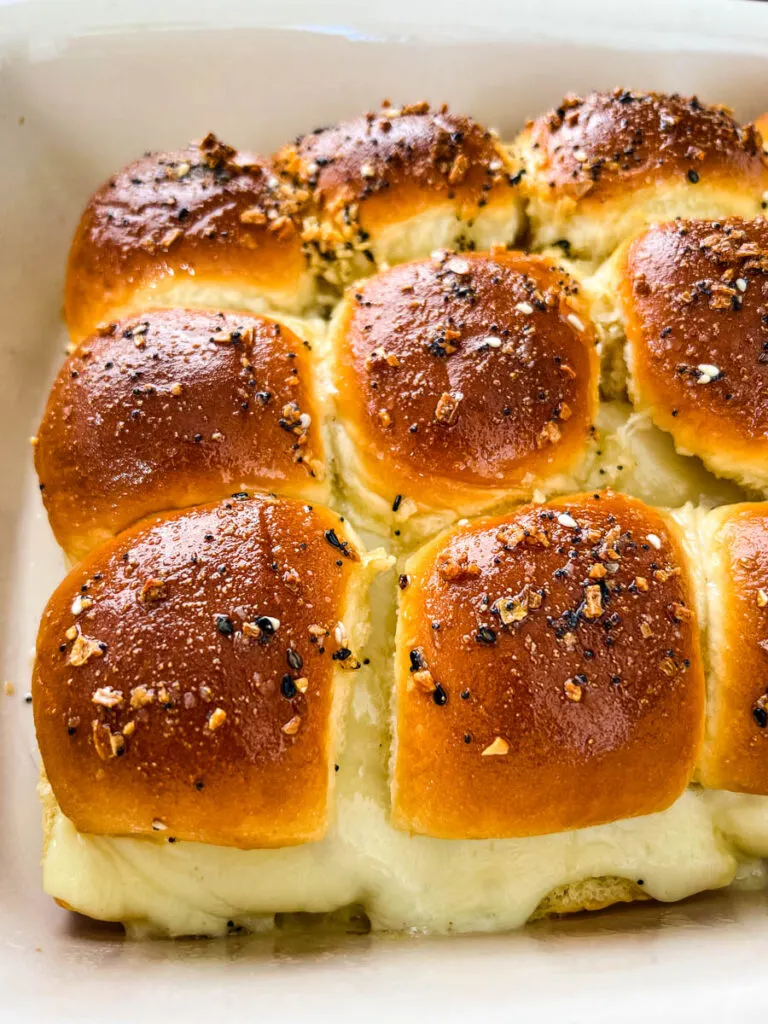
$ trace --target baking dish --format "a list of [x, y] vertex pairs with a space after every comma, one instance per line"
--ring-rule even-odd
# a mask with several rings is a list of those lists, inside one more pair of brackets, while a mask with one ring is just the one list
[[[261, 1016], [328, 1015], [369, 1007], [368, 1014], [437, 1013], [446, 1018], [534, 1007], [542, 1019], [641, 1015], [675, 1006], [675, 1015], [715, 1019], [728, 1009], [741, 1020], [759, 1014], [764, 894], [718, 894], [678, 906], [609, 912], [593, 920], [541, 924], [522, 935], [437, 941], [281, 933], [278, 939], [238, 938], [226, 942], [126, 945], [118, 932], [71, 920], [40, 892], [34, 746], [26, 694], [33, 635], [41, 606], [64, 569], [37, 502], [26, 444], [65, 341], [58, 317], [66, 245], [85, 196], [102, 178], [137, 152], [202, 135], [213, 124], [240, 144], [268, 150], [302, 127], [372, 105], [392, 90], [450, 102], [511, 133], [526, 115], [545, 107], [567, 90], [610, 86], [620, 81], [651, 88], [694, 90], [735, 106], [744, 118], [760, 113], [768, 37], [768, 15], [757, 4], [648, 6], [641, 16], [590, 3], [571, 13], [565, 5], [466, 8], [393, 5], [384, 16], [363, 17], [343, 3], [324, 5], [321, 15], [309, 5], [220, 5], [215, 13], [191, 6], [134, 4], [129, 11], [101, 11], [96, 4], [14, 4], [1, 12], [3, 102], [0, 123], [5, 152], [2, 224], [4, 317], [0, 335], [4, 461], [8, 480], [2, 499], [3, 676], [16, 690], [2, 701], [3, 878], [0, 891], [4, 941], [5, 1006], [10, 1020], [19, 1015], [89, 1018], [184, 1011], [191, 1018], [219, 1008], [236, 1016], [256, 992]], [[288, 965], [317, 977], [311, 991], [281, 973]], [[233, 965], [222, 987], [221, 961]]]

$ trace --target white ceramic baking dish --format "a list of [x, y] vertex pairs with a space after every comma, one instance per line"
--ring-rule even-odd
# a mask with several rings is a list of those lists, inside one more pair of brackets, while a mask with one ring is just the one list
[[16, 693], [0, 699], [0, 1020], [121, 1020], [296, 1019], [581, 1021], [634, 1020], [765, 1021], [767, 1008], [768, 894], [721, 892], [672, 906], [637, 906], [568, 921], [539, 923], [515, 935], [426, 940], [281, 931], [276, 936], [207, 941], [128, 943], [117, 928], [101, 927], [58, 909], [40, 890], [40, 832], [30, 706], [25, 702], [37, 616], [64, 568], [37, 497], [28, 444], [65, 342], [59, 311], [68, 240], [86, 196], [109, 172], [148, 148], [168, 148], [214, 129], [238, 145], [267, 151], [300, 130], [374, 106], [381, 98], [445, 100], [510, 134], [527, 116], [547, 108], [566, 91], [622, 85], [700, 93], [705, 99], [730, 103], [746, 119], [768, 108], [768, 4], [648, 1], [641, 4], [443, 0], [439, 5], [400, 0], [368, 13], [348, 0], [257, 3], [145, 0], [117, 5], [61, 1], [0, 4], [0, 443], [3, 485], [0, 491], [0, 680], [12, 683]]

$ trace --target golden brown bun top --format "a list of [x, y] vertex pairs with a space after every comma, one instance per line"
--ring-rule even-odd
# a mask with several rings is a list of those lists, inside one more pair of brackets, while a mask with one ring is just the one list
[[712, 558], [708, 566], [714, 600], [710, 602], [711, 680], [712, 696], [705, 748], [699, 773], [702, 783], [710, 787], [768, 795], [768, 506], [764, 502], [740, 504], [719, 509], [709, 514], [708, 547]]
[[635, 392], [660, 426], [671, 431], [682, 446], [695, 453], [733, 459], [734, 476], [745, 459], [764, 458], [768, 447], [768, 223], [762, 219], [751, 221], [732, 219], [721, 222], [682, 221], [653, 226], [629, 246], [621, 287]]
[[321, 216], [345, 215], [346, 223], [354, 223], [359, 203], [359, 227], [368, 231], [413, 215], [420, 207], [429, 208], [445, 200], [455, 203], [462, 219], [469, 219], [492, 200], [505, 197], [516, 189], [515, 168], [494, 133], [465, 116], [450, 113], [445, 106], [432, 110], [427, 103], [419, 103], [396, 110], [386, 103], [380, 111], [299, 137], [295, 144], [283, 148], [275, 157], [276, 168], [296, 184], [312, 190], [314, 202]]
[[177, 153], [149, 154], [120, 171], [93, 195], [84, 212], [70, 250], [65, 299], [66, 320], [76, 340], [91, 332], [100, 321], [121, 315], [133, 292], [149, 283], [171, 285], [175, 275], [184, 281], [193, 270], [195, 284], [210, 277], [222, 282], [279, 292], [297, 286], [304, 267], [297, 210], [299, 197], [284, 183], [278, 181], [270, 164], [262, 158], [236, 151], [210, 134], [199, 144]]
[[585, 448], [597, 402], [597, 372], [594, 336], [574, 280], [554, 264], [540, 257], [502, 251], [486, 254], [441, 254], [429, 260], [401, 265], [373, 277], [347, 293], [347, 308], [339, 320], [336, 341], [339, 366], [339, 411], [351, 436], [375, 467], [389, 466], [393, 496], [404, 487], [414, 498], [440, 502], [441, 494], [451, 501], [445, 484], [478, 488], [531, 487], [533, 481], [570, 468]]
[[397, 744], [393, 804], [397, 826], [445, 838], [521, 836], [556, 832], [658, 811], [672, 803], [689, 783], [703, 732], [704, 687], [691, 587], [679, 542], [658, 511], [622, 494], [604, 493], [567, 497], [546, 505], [526, 505], [510, 516], [478, 520], [457, 528], [417, 552], [406, 566], [406, 587], [401, 594], [396, 667], [398, 683]]
[[165, 310], [115, 324], [87, 340], [66, 361], [53, 386], [37, 437], [35, 460], [45, 504], [57, 539], [72, 556], [80, 557], [105, 535], [111, 535], [150, 513], [211, 500], [248, 486], [300, 496], [325, 496], [323, 450], [309, 345], [285, 326], [263, 317], [199, 311]]
[[111, 540], [70, 573], [52, 597], [41, 619], [33, 690], [37, 735], [46, 771], [63, 813], [82, 831], [104, 834], [144, 834], [247, 847], [283, 845], [320, 837], [325, 829], [329, 787], [333, 674], [346, 650], [333, 631], [343, 612], [344, 590], [360, 563], [336, 513], [287, 501], [253, 497], [160, 516]]
[[569, 94], [558, 107], [531, 123], [526, 130], [527, 144], [534, 152], [535, 170], [555, 192], [580, 200], [586, 197], [602, 199], [630, 188], [636, 189], [676, 176], [692, 185], [706, 184], [708, 175], [733, 177], [735, 187], [738, 182], [759, 182], [768, 179], [768, 169], [754, 125], [741, 126], [726, 107], [701, 104], [696, 97], [616, 89], [609, 93], [594, 92], [583, 98]]

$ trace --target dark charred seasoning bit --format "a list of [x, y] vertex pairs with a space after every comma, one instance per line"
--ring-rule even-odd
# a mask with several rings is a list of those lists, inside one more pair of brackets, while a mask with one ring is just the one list
[[476, 635], [476, 640], [478, 643], [489, 644], [494, 644], [497, 638], [494, 630], [489, 627], [481, 627]]
[[229, 616], [221, 614], [217, 614], [215, 617], [217, 631], [223, 635], [230, 636], [234, 634], [234, 624]]
[[344, 661], [348, 659], [352, 654], [352, 650], [346, 647], [342, 647], [335, 651], [332, 655], [332, 660], [340, 661]]
[[446, 692], [440, 683], [436, 683], [433, 693], [433, 700], [436, 705], [441, 706], [445, 705], [447, 703], [448, 697]]
[[294, 680], [291, 676], [287, 674], [283, 676], [281, 683], [281, 693], [286, 699], [291, 700], [297, 695], [297, 688]]
[[420, 648], [415, 648], [409, 652], [410, 662], [410, 671], [415, 672], [426, 668], [426, 662], [423, 655], [423, 650]]

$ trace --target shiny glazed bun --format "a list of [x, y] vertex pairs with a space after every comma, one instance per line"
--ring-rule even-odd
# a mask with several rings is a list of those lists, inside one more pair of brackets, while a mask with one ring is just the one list
[[282, 846], [321, 838], [329, 819], [334, 759], [339, 748], [346, 670], [356, 667], [366, 563], [336, 513], [291, 501], [254, 497], [159, 516], [107, 543], [70, 573], [51, 598], [40, 623], [33, 689], [37, 735], [45, 769], [61, 809], [80, 831], [109, 835], [154, 835], [241, 847]]
[[768, 795], [768, 505], [764, 503], [745, 503], [718, 508], [707, 515], [703, 524], [702, 548], [706, 552], [709, 608], [708, 651], [709, 657], [709, 692], [707, 733], [698, 773], [701, 783], [709, 788]]
[[316, 266], [333, 285], [370, 273], [376, 266], [425, 257], [434, 249], [444, 246], [484, 249], [495, 243], [513, 243], [521, 232], [522, 216], [517, 168], [495, 134], [469, 118], [450, 113], [445, 106], [433, 110], [424, 102], [397, 109], [386, 103], [380, 111], [302, 136], [275, 156], [275, 166], [291, 185], [312, 194], [306, 208], [304, 235]]
[[619, 262], [617, 287], [626, 331], [630, 395], [639, 409], [647, 410], [656, 425], [670, 433], [679, 449], [699, 456], [712, 471], [758, 489], [768, 487], [768, 222], [762, 219], [747, 221], [736, 219], [723, 222], [685, 221], [654, 226], [634, 241]]
[[514, 514], [458, 526], [417, 551], [406, 565], [397, 626], [395, 751], [392, 783], [393, 823], [399, 828], [446, 839], [519, 837], [559, 832], [659, 811], [670, 805], [689, 784], [701, 742], [704, 717], [704, 685], [691, 587], [676, 529], [655, 509], [623, 495], [604, 492], [522, 507]]
[[225, 145], [212, 135], [178, 153], [150, 154], [121, 170], [93, 195], [82, 216], [70, 250], [65, 291], [65, 317], [75, 342], [90, 334], [101, 323], [154, 307], [194, 305], [243, 309], [301, 311], [312, 301], [314, 289], [302, 250], [300, 226], [296, 213], [299, 199], [287, 185], [278, 181], [268, 162]]
[[327, 498], [320, 407], [315, 388], [311, 346], [286, 326], [260, 316], [185, 310], [154, 311], [113, 325], [88, 339], [67, 359], [52, 388], [35, 443], [35, 461], [43, 497], [55, 536], [72, 558], [81, 557], [98, 542], [153, 512], [205, 502], [251, 487], [320, 501]]
[[445, 250], [428, 260], [396, 266], [349, 290], [331, 328], [337, 383], [337, 457], [345, 472], [341, 485], [368, 518], [394, 508], [395, 522], [419, 510], [434, 508], [466, 513], [531, 493], [538, 487], [554, 489], [581, 464], [586, 453], [597, 404], [597, 360], [594, 335], [575, 280], [545, 258], [500, 250], [489, 253], [457, 255]]
[[695, 98], [617, 89], [610, 93], [592, 93], [584, 99], [568, 95], [558, 108], [528, 124], [515, 145], [524, 170], [522, 186], [529, 201], [528, 210], [534, 247], [560, 243], [576, 256], [599, 260], [648, 222], [670, 220], [679, 217], [755, 216], [759, 213], [764, 192], [768, 189], [768, 164], [754, 125], [741, 126], [726, 107], [703, 105]]

